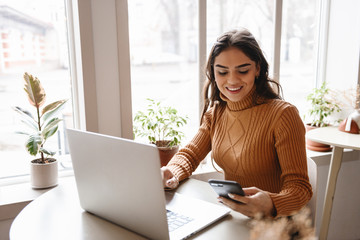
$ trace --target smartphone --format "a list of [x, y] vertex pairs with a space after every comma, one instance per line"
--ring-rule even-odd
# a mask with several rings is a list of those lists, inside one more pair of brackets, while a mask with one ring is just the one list
[[235, 181], [223, 180], [209, 179], [208, 182], [210, 185], [215, 191], [219, 196], [224, 197], [230, 199], [228, 195], [228, 193], [231, 193], [239, 195], [245, 196], [245, 194], [240, 184]]

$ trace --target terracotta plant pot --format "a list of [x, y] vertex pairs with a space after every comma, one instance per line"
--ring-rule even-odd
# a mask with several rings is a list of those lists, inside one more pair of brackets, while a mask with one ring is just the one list
[[348, 124], [348, 118], [346, 119], [344, 119], [340, 124], [338, 128], [339, 131], [342, 131], [348, 133], [355, 134], [359, 134], [359, 128], [356, 122], [352, 120], [351, 121], [351, 122], [348, 130], [346, 127]]
[[179, 146], [175, 146], [171, 147], [158, 147], [159, 152], [160, 156], [160, 159], [161, 167], [167, 165], [167, 164], [171, 159], [178, 151], [179, 150]]
[[[306, 139], [306, 148], [313, 151], [324, 152], [328, 152], [332, 150], [332, 147], [329, 145], [324, 144], [312, 141], [313, 140]], [[310, 131], [317, 128], [319, 127], [310, 126], [310, 124], [306, 124], [306, 131]]]
[[32, 160], [31, 163], [31, 168], [30, 175], [31, 179], [30, 184], [31, 182], [31, 187], [35, 189], [41, 189], [53, 187], [57, 185], [58, 185], [58, 161], [55, 159], [51, 158], [49, 163], [38, 163], [39, 159]]
[[338, 128], [341, 131], [354, 134], [360, 134], [360, 109], [356, 109], [353, 113], [350, 114], [347, 118], [342, 121]]

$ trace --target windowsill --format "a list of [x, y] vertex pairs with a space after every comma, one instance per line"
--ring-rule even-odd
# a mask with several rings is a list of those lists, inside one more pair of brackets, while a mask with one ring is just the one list
[[[32, 189], [28, 181], [29, 177], [25, 177], [27, 178], [27, 182], [17, 183], [12, 182], [12, 184], [3, 186], [0, 189], [0, 221], [13, 218], [30, 202], [49, 190], [53, 188], [37, 190]], [[217, 172], [212, 165], [211, 160], [208, 159], [205, 163], [201, 163], [193, 174], [194, 178], [198, 178], [200, 179], [202, 175], [210, 175]], [[69, 181], [73, 181], [72, 171], [68, 171], [60, 173], [59, 180], [59, 184]], [[315, 157], [326, 156], [331, 154], [331, 152], [321, 153], [323, 152], [318, 152], [308, 151], [307, 153], [309, 157]], [[20, 181], [26, 180], [25, 178]]]
[[[70, 154], [65, 154], [63, 155], [59, 155], [55, 158], [57, 158], [59, 162], [58, 166], [59, 172], [59, 176], [60, 178], [66, 176], [73, 175], [71, 160]], [[10, 185], [17, 185], [25, 183], [28, 183], [30, 180], [30, 175], [22, 172], [19, 172], [14, 174], [23, 174], [23, 176], [22, 176], [3, 178], [0, 179], [0, 187], [6, 187]], [[0, 203], [2, 202], [1, 195], [0, 197]]]

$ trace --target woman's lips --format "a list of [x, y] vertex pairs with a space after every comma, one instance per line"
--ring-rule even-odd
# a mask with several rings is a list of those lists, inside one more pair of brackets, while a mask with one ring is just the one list
[[236, 93], [240, 92], [243, 87], [244, 86], [241, 86], [236, 88], [230, 87], [226, 87], [227, 90], [232, 93]]

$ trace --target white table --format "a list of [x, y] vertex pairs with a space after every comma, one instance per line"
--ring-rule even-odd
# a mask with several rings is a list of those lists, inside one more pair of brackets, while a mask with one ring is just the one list
[[[84, 239], [88, 240], [97, 239], [105, 239], [109, 240], [116, 239], [136, 240], [145, 239], [137, 234], [93, 215], [83, 210], [80, 206], [76, 186], [74, 181], [70, 181], [64, 184], [61, 184], [38, 198], [25, 207], [15, 219], [10, 230], [10, 240], [21, 240], [25, 239], [30, 240]], [[218, 239], [249, 239], [249, 218], [237, 212], [232, 211], [229, 215], [201, 231], [190, 238], [191, 239], [217, 240]], [[207, 182], [192, 179], [188, 179], [181, 183], [176, 192], [192, 196], [207, 201], [217, 203], [216, 194], [211, 188]]]
[[316, 129], [307, 132], [306, 137], [311, 140], [317, 142], [333, 146], [328, 178], [324, 201], [322, 220], [320, 228], [320, 232], [319, 239], [323, 240], [327, 239], [328, 230], [329, 226], [332, 208], [336, 185], [338, 173], [340, 169], [342, 161], [342, 157], [344, 148], [349, 149], [360, 150], [360, 134], [352, 134], [339, 131], [336, 127], [325, 127]]

